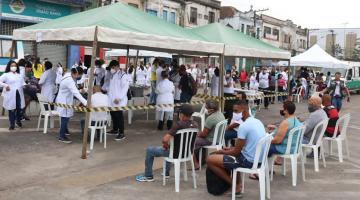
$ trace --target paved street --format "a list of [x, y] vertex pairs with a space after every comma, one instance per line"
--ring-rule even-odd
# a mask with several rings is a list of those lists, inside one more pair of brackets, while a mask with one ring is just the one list
[[[36, 131], [37, 117], [33, 116], [30, 122], [24, 122], [24, 128], [10, 133], [7, 129], [7, 116], [0, 117], [0, 200], [30, 200], [47, 199], [58, 200], [67, 199], [71, 200], [90, 199], [119, 199], [123, 200], [132, 199], [230, 199], [230, 196], [215, 197], [207, 193], [206, 188], [204, 171], [197, 173], [198, 189], [192, 189], [191, 175], [188, 182], [180, 181], [180, 193], [174, 193], [174, 179], [170, 178], [166, 187], [162, 186], [160, 166], [163, 159], [157, 159], [155, 165], [155, 175], [156, 181], [152, 183], [139, 183], [135, 182], [134, 176], [144, 170], [144, 150], [149, 145], [161, 145], [161, 137], [163, 133], [156, 131], [156, 123], [152, 120], [146, 121], [146, 117], [143, 111], [136, 111], [132, 126], [128, 125], [126, 129], [127, 139], [121, 142], [115, 142], [112, 135], [108, 137], [108, 146], [106, 150], [97, 142], [92, 156], [85, 160], [80, 159], [81, 147], [81, 139], [79, 128], [80, 115], [71, 120], [71, 128], [73, 143], [69, 145], [57, 142], [57, 129], [51, 129], [47, 135]], [[287, 199], [297, 200], [310, 199], [321, 199], [332, 200], [343, 199], [352, 200], [359, 199], [360, 193], [360, 148], [359, 144], [360, 140], [358, 136], [360, 129], [360, 95], [354, 95], [351, 103], [345, 103], [343, 112], [350, 112], [352, 116], [348, 133], [350, 145], [351, 161], [347, 160], [340, 164], [336, 158], [327, 158], [327, 167], [320, 166], [320, 172], [315, 173], [310, 159], [306, 165], [306, 183], [298, 176], [298, 187], [291, 187], [291, 173], [289, 165], [287, 169], [287, 176], [280, 175], [280, 167], [276, 168], [274, 180], [271, 184], [271, 191], [272, 199], [278, 200]], [[280, 121], [279, 110], [280, 104], [274, 104], [267, 110], [262, 109], [257, 115], [265, 124]], [[258, 182], [246, 178], [244, 199], [259, 199]], [[306, 104], [297, 104], [298, 108], [297, 113], [302, 113], [306, 111]], [[306, 117], [305, 113], [300, 117]], [[58, 127], [57, 121], [54, 127]], [[151, 119], [155, 116], [151, 114]]]

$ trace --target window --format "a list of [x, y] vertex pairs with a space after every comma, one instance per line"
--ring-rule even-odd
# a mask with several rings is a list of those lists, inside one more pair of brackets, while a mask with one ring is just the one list
[[209, 16], [208, 15], [204, 15], [204, 20], [209, 20]]
[[250, 35], [250, 25], [247, 25], [246, 28], [246, 34], [249, 35]]
[[155, 10], [147, 9], [147, 13], [154, 16], [157, 16], [157, 11]]
[[197, 24], [197, 15], [198, 17], [197, 12], [197, 8], [191, 7], [190, 10], [190, 23], [195, 24]]
[[287, 44], [289, 44], [291, 40], [291, 36], [286, 34], [284, 36], [284, 41], [283, 42]]
[[9, 58], [10, 56], [11, 49], [12, 43], [12, 41], [10, 40], [0, 40], [0, 57], [4, 57]]
[[209, 14], [209, 23], [214, 23], [215, 21], [215, 13], [210, 11]]
[[163, 14], [162, 17], [166, 22], [168, 19], [168, 11], [167, 10], [163, 10]]
[[269, 27], [264, 26], [264, 33], [263, 37], [268, 39], [271, 34], [271, 28]]
[[245, 29], [244, 31], [245, 27], [244, 24], [241, 24], [241, 32], [244, 33]]
[[128, 5], [129, 5], [133, 7], [138, 8], [140, 7], [136, 4], [132, 3], [128, 3]]
[[168, 20], [172, 23], [176, 24], [176, 13], [175, 12], [171, 12], [170, 15], [170, 19]]
[[279, 41], [279, 30], [277, 29], [273, 29], [273, 35], [275, 40], [278, 41]]

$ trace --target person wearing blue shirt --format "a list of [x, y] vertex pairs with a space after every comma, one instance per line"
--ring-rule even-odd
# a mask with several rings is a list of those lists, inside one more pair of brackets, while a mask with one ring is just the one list
[[[230, 185], [232, 185], [232, 179], [228, 173], [230, 171], [236, 168], [242, 167], [243, 168], [252, 168], [256, 150], [256, 146], [261, 139], [266, 136], [266, 131], [264, 126], [261, 121], [250, 116], [248, 103], [243, 100], [238, 103], [240, 107], [240, 111], [243, 117], [242, 118], [243, 122], [240, 127], [237, 136], [236, 142], [234, 147], [229, 148], [225, 148], [216, 152], [208, 157], [207, 162], [208, 168]], [[239, 176], [236, 188], [236, 196], [241, 196], [241, 191], [240, 178]]]

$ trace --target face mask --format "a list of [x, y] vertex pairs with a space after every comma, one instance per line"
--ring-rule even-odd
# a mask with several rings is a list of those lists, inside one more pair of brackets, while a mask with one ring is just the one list
[[16, 72], [17, 68], [16, 66], [11, 66], [10, 69], [11, 72]]
[[112, 75], [113, 74], [117, 72], [116, 71], [113, 67], [110, 71]]
[[280, 110], [280, 114], [281, 116], [285, 116], [284, 110]]
[[311, 113], [317, 110], [317, 107], [316, 107], [312, 105], [308, 105], [308, 111]]
[[81, 80], [82, 77], [81, 76], [79, 77], [76, 78], [77, 81]]
[[239, 113], [233, 112], [233, 119], [236, 120], [242, 119], [242, 112]]

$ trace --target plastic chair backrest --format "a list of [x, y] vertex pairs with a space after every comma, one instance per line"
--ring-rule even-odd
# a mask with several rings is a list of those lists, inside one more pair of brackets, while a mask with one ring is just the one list
[[[184, 129], [177, 131], [176, 135], [170, 140], [170, 147], [169, 158], [172, 159], [184, 159], [191, 158], [194, 148], [194, 147], [196, 136], [199, 131], [198, 129], [191, 128], [189, 129]], [[175, 139], [179, 140], [178, 146], [175, 150], [174, 141]], [[179, 153], [175, 156], [174, 153]]]
[[260, 140], [257, 144], [256, 147], [256, 151], [253, 163], [252, 170], [258, 169], [259, 168], [258, 166], [260, 162], [258, 161], [261, 161], [261, 164], [260, 169], [264, 169], [266, 165], [268, 154], [271, 142], [273, 138], [274, 137], [270, 134], [268, 134]]
[[204, 103], [199, 113], [202, 115], [205, 115], [206, 109], [205, 105]]
[[93, 126], [91, 122], [90, 123], [90, 127], [101, 128], [106, 127], [108, 122], [108, 120], [98, 120], [100, 121], [95, 121], [95, 123]]
[[[346, 138], [347, 128], [351, 117], [350, 113], [348, 113], [342, 116], [338, 119], [336, 124], [335, 129], [333, 136], [334, 140], [337, 137], [342, 138]], [[339, 130], [340, 128], [340, 135], [337, 136], [337, 134]]]
[[[285, 155], [298, 154], [302, 143], [303, 136], [305, 132], [306, 127], [305, 125], [301, 125], [301, 126], [296, 127], [290, 130], [290, 131], [288, 134], [288, 138], [287, 145], [285, 153]], [[296, 141], [295, 145], [296, 144], [294, 148], [293, 147], [293, 152], [291, 152], [292, 142], [294, 140]]]
[[[324, 134], [327, 127], [327, 126], [329, 119], [327, 118], [323, 120], [318, 123], [313, 130], [313, 131], [309, 144], [313, 145], [314, 144], [317, 146], [319, 146], [320, 145]], [[320, 132], [316, 142], [315, 144], [314, 142], [316, 134], [319, 132], [318, 130], [320, 130]]]
[[225, 146], [224, 134], [225, 136], [225, 131], [227, 126], [228, 120], [224, 120], [216, 124], [214, 132], [214, 138], [213, 136], [212, 146], [219, 145]]
[[41, 113], [42, 112], [46, 112], [45, 105], [48, 105], [48, 108], [50, 108], [50, 105], [48, 103], [48, 99], [42, 95], [40, 94], [42, 93], [36, 93], [36, 95], [38, 99], [40, 106]]

